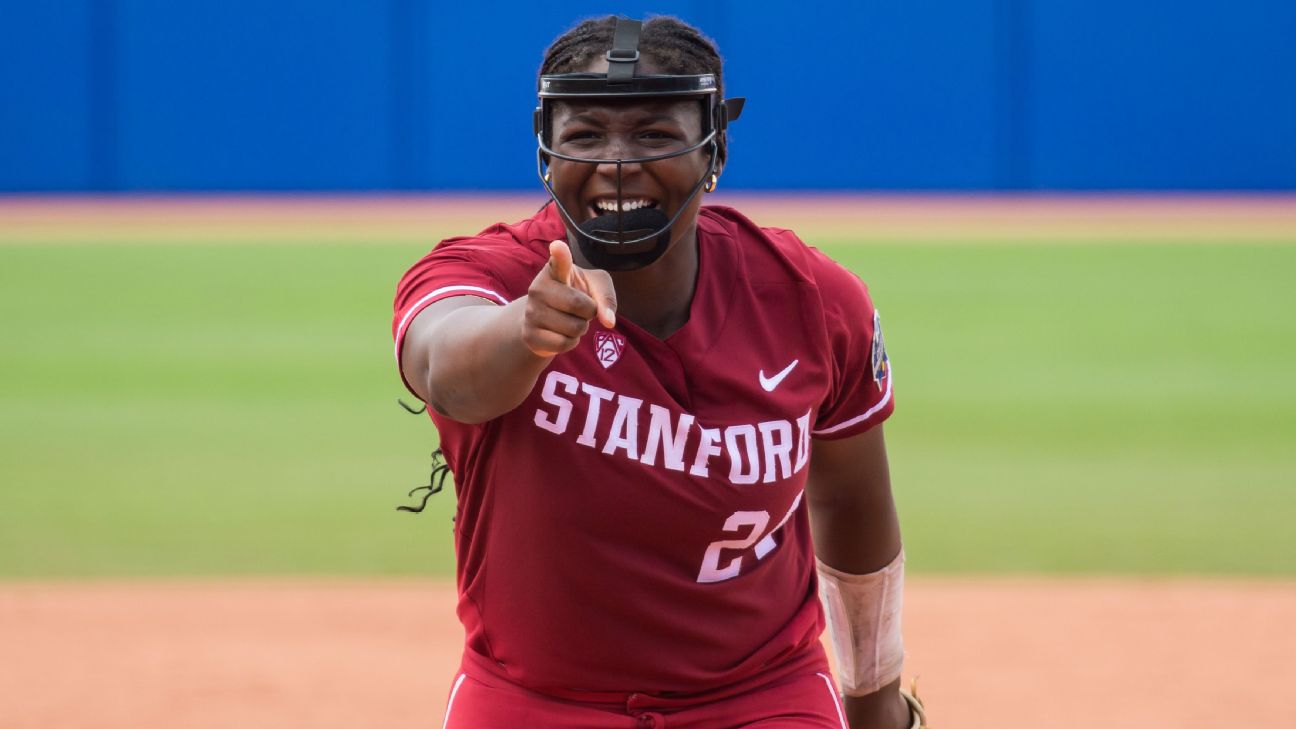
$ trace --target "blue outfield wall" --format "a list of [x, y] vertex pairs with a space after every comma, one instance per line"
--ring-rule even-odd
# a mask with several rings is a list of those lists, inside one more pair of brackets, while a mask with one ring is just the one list
[[1296, 1], [1284, 0], [909, 0], [902, 2], [806, 3], [723, 0], [655, 3], [436, 3], [414, 0], [0, 0], [0, 191], [94, 191], [527, 189], [536, 187], [530, 119], [536, 71], [546, 44], [580, 18], [609, 12], [678, 14], [714, 36], [727, 60], [727, 90], [750, 98], [744, 117], [734, 127], [726, 188], [766, 189], [1042, 190], [1053, 189], [1296, 190]]

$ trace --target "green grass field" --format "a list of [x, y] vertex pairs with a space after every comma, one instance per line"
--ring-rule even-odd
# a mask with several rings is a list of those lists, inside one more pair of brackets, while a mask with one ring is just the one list
[[[390, 295], [396, 278], [423, 250], [405, 243], [324, 246], [211, 244], [179, 245], [0, 245], [0, 578], [278, 574], [450, 574], [452, 494], [436, 495], [419, 517], [393, 510], [426, 476], [435, 433], [426, 418], [406, 415], [394, 401], [404, 394], [394, 370], [389, 333]], [[898, 413], [888, 425], [895, 487], [914, 573], [1045, 572], [1296, 576], [1296, 293], [1296, 245], [1139, 244], [1114, 242], [1060, 245], [839, 244], [827, 250], [869, 280], [883, 318], [897, 382]]]

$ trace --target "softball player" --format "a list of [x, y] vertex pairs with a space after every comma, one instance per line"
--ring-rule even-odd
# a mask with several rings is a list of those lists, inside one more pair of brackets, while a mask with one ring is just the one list
[[[447, 706], [446, 727], [854, 727], [898, 728], [923, 725], [918, 702], [900, 691], [902, 554], [881, 426], [893, 410], [892, 379], [877, 315], [861, 281], [787, 230], [760, 228], [732, 208], [700, 205], [724, 171], [727, 127], [742, 111], [742, 99], [723, 100], [718, 52], [696, 29], [669, 17], [633, 21], [611, 17], [580, 24], [550, 46], [542, 66], [535, 122], [541, 180], [553, 199], [529, 219], [443, 242], [408, 271], [398, 285], [393, 330], [403, 380], [430, 408], [459, 497], [455, 531], [460, 618], [467, 632], [464, 658]], [[826, 620], [839, 661], [840, 698], [819, 640]]]

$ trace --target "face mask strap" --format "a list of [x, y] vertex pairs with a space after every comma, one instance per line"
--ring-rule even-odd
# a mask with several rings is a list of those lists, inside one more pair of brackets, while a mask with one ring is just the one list
[[642, 25], [642, 21], [625, 18], [618, 18], [615, 26], [612, 47], [604, 56], [608, 62], [607, 81], [612, 84], [632, 82], [640, 53], [638, 49]]

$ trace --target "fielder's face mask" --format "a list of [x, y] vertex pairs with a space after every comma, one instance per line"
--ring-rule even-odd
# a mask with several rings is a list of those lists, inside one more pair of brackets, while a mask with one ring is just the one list
[[[649, 265], [663, 255], [671, 243], [671, 228], [716, 171], [723, 132], [729, 122], [738, 119], [745, 99], [720, 100], [714, 74], [689, 75], [635, 75], [642, 22], [619, 18], [614, 31], [613, 48], [606, 53], [608, 72], [542, 75], [539, 80], [539, 106], [534, 113], [534, 129], [538, 142], [537, 157], [538, 175], [573, 234], [585, 258], [596, 267], [616, 271], [635, 270]], [[698, 100], [702, 109], [702, 139], [694, 144], [676, 143], [664, 146], [660, 153], [651, 156], [612, 158], [599, 156], [603, 149], [597, 145], [564, 153], [552, 148], [554, 101], [597, 102], [637, 100]], [[622, 193], [623, 165], [655, 162], [685, 155], [709, 147], [710, 162], [707, 169], [672, 216], [654, 206], [627, 210]], [[616, 209], [578, 224], [555, 192], [546, 166], [553, 158], [575, 163], [616, 166]]]

